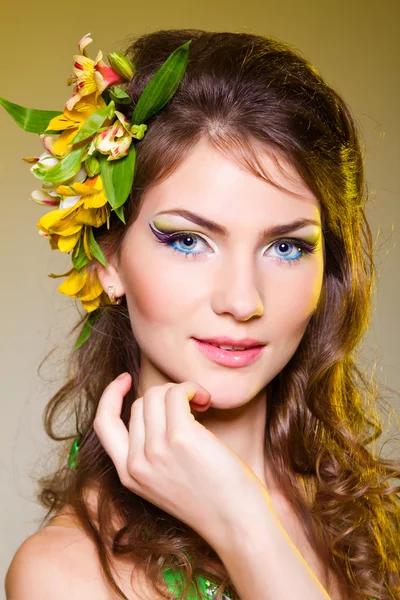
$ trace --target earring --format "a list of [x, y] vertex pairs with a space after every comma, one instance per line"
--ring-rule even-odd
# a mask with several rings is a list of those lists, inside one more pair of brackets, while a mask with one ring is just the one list
[[121, 303], [122, 299], [121, 297], [117, 298], [115, 298], [115, 286], [110, 286], [109, 285], [107, 294], [109, 298], [110, 304], [114, 305], [118, 305]]

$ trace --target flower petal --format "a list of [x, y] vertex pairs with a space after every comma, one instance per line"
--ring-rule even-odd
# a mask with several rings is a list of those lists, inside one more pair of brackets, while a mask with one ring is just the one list
[[92, 196], [88, 196], [84, 198], [84, 202], [83, 205], [85, 209], [95, 209], [100, 208], [106, 204], [107, 203], [107, 199], [104, 193], [102, 192], [98, 192]]
[[78, 93], [74, 93], [68, 100], [65, 105], [68, 110], [73, 110], [74, 107], [81, 97]]
[[104, 100], [100, 94], [98, 90], [97, 90], [91, 94], [90, 94], [79, 99], [74, 108], [73, 114], [86, 113], [84, 119], [85, 120], [96, 110], [100, 108], [105, 108], [106, 104]]
[[100, 74], [104, 82], [105, 88], [115, 83], [123, 81], [123, 77], [116, 72], [110, 67], [102, 60], [97, 58], [95, 65], [95, 75]]
[[59, 207], [63, 209], [68, 208], [74, 208], [81, 198], [82, 197], [78, 195], [76, 196], [63, 197], [60, 202], [60, 206]]
[[77, 219], [77, 215], [80, 213], [79, 208], [83, 201], [81, 200], [72, 208], [66, 208], [53, 210], [42, 217], [36, 224], [40, 229], [46, 233], [55, 233], [63, 235], [71, 235], [75, 233], [80, 229], [82, 224]]
[[58, 288], [60, 292], [67, 295], [74, 296], [83, 288], [88, 278], [88, 274], [85, 270], [80, 272], [75, 269], [67, 278]]
[[91, 276], [87, 279], [85, 284], [78, 294], [79, 299], [82, 301], [91, 301], [100, 296], [103, 291], [103, 289], [96, 272]]
[[84, 55], [73, 55], [74, 65], [74, 71], [79, 79], [80, 75], [81, 77], [82, 72], [93, 73], [95, 65], [94, 61], [88, 57]]
[[88, 209], [82, 209], [77, 212], [75, 219], [75, 224], [88, 225], [99, 227], [107, 220], [107, 211], [104, 215], [102, 208], [98, 209], [94, 208]]
[[54, 151], [54, 145], [57, 140], [58, 136], [54, 135], [49, 135], [41, 134], [40, 137], [43, 145], [46, 151], [53, 155], [55, 154]]
[[81, 54], [86, 55], [86, 51], [85, 50], [86, 46], [90, 44], [93, 41], [91, 37], [90, 36], [91, 34], [89, 33], [84, 36], [81, 39], [78, 44], [78, 47]]
[[31, 168], [31, 171], [35, 174], [34, 172], [36, 168], [43, 169], [49, 169], [58, 164], [60, 160], [60, 159], [56, 157], [50, 153], [46, 151], [40, 155], [38, 163]]
[[89, 242], [89, 227], [84, 227], [83, 242], [83, 244], [86, 256], [91, 260], [93, 259], [93, 257], [90, 251]]
[[111, 148], [110, 157], [109, 155], [108, 160], [116, 160], [123, 157], [127, 155], [132, 141], [132, 136], [126, 136], [123, 138]]
[[[73, 111], [65, 110], [63, 114], [53, 118], [49, 123], [48, 130], [59, 131], [63, 131], [67, 129], [76, 127], [75, 119], [71, 118]], [[70, 114], [66, 114], [66, 112], [69, 113]]]
[[85, 310], [90, 313], [91, 312], [92, 312], [98, 308], [100, 304], [100, 296], [98, 296], [98, 297], [91, 301], [85, 302], [86, 301], [82, 301], [82, 305]]
[[76, 134], [78, 130], [78, 126], [64, 131], [59, 135], [57, 140], [54, 144], [53, 149], [55, 155], [62, 157], [72, 149], [72, 146], [69, 147]]
[[82, 167], [78, 172], [73, 179], [74, 183], [75, 182], [83, 183], [87, 178], [87, 174], [86, 171], [84, 167]]
[[65, 252], [67, 253], [71, 251], [76, 245], [80, 238], [81, 234], [81, 229], [77, 232], [69, 236], [60, 236], [58, 242], [58, 248], [61, 252]]
[[50, 196], [46, 191], [37, 189], [39, 190], [33, 190], [31, 194], [31, 198], [35, 203], [46, 206], [59, 206], [60, 202], [60, 198], [58, 197]]
[[122, 125], [127, 132], [130, 133], [131, 122], [130, 124], [130, 122], [124, 114], [119, 111], [115, 110], [114, 113], [115, 114]]

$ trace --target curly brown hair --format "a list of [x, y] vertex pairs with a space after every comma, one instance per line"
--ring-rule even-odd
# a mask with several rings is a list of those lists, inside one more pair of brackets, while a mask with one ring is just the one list
[[[323, 287], [319, 305], [292, 359], [267, 386], [268, 407], [265, 434], [265, 452], [275, 476], [305, 527], [308, 539], [326, 567], [334, 571], [346, 596], [355, 600], [400, 598], [400, 522], [399, 493], [400, 461], [384, 459], [366, 447], [383, 433], [377, 409], [381, 397], [375, 379], [365, 377], [356, 352], [371, 320], [371, 295], [376, 274], [372, 233], [364, 210], [368, 195], [364, 176], [363, 153], [357, 124], [343, 98], [325, 82], [314, 66], [295, 48], [275, 38], [248, 33], [213, 32], [194, 29], [160, 30], [136, 37], [126, 52], [136, 69], [127, 89], [134, 107], [145, 86], [170, 53], [191, 38], [189, 62], [180, 86], [170, 102], [150, 120], [147, 135], [138, 145], [134, 186], [125, 207], [126, 226], [113, 214], [110, 229], [102, 226], [94, 233], [105, 254], [118, 253], [125, 233], [137, 216], [145, 190], [169, 176], [199, 140], [205, 139], [262, 179], [279, 187], [263, 170], [258, 153], [272, 148], [289, 160], [320, 202], [326, 253]], [[175, 598], [165, 585], [163, 572], [167, 567], [182, 571], [188, 586], [200, 573], [221, 583], [217, 598], [226, 590], [237, 594], [225, 568], [213, 548], [187, 525], [122, 486], [115, 468], [92, 428], [99, 399], [108, 383], [125, 370], [132, 374], [133, 384], [124, 400], [121, 417], [127, 426], [139, 379], [139, 351], [124, 298], [120, 306], [105, 306], [87, 341], [68, 357], [65, 383], [48, 403], [44, 414], [46, 433], [54, 440], [63, 442], [57, 472], [39, 478], [38, 500], [48, 510], [40, 526], [46, 524], [53, 513], [66, 505], [73, 507], [85, 530], [96, 545], [106, 578], [119, 597], [128, 600], [114, 579], [112, 557], [129, 557], [134, 564], [145, 565], [150, 578], [165, 598]], [[78, 469], [69, 469], [66, 458], [72, 439], [78, 433], [82, 435]], [[64, 413], [74, 416], [73, 432], [56, 434], [56, 425]], [[96, 515], [89, 508], [84, 492], [92, 485], [98, 492]], [[302, 491], [305, 482], [311, 483], [314, 497], [310, 503]], [[219, 575], [204, 566], [210, 559], [218, 566]], [[84, 315], [73, 329], [73, 338], [88, 316]], [[115, 527], [115, 514], [122, 526]]]

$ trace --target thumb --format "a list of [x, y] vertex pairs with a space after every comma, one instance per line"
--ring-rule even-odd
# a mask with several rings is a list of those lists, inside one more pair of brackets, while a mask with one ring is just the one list
[[211, 394], [203, 386], [196, 382], [190, 381], [187, 395], [190, 403], [191, 408], [200, 412], [206, 411], [209, 407], [211, 402]]

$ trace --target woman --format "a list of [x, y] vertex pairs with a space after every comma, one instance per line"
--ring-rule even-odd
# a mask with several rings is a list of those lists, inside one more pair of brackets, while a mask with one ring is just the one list
[[[380, 459], [366, 445], [382, 432], [371, 404], [377, 393], [357, 367], [354, 352], [370, 322], [370, 297], [374, 273], [372, 236], [364, 210], [367, 197], [359, 135], [349, 108], [306, 59], [278, 40], [250, 34], [167, 29], [138, 37], [126, 53], [135, 69], [129, 74], [129, 62], [110, 65], [126, 75], [125, 96], [112, 94], [120, 109], [116, 130], [107, 123], [92, 136], [83, 172], [75, 173], [69, 184], [51, 191], [68, 217], [105, 190], [109, 201], [122, 176], [109, 175], [109, 162], [131, 156], [121, 142], [133, 133], [126, 124], [149, 81], [171, 53], [191, 39], [187, 68], [172, 98], [147, 120], [148, 132], [136, 145], [135, 177], [122, 219], [116, 208], [83, 233], [81, 223], [42, 218], [37, 226], [54, 247], [69, 252], [82, 239], [74, 260], [85, 250], [85, 268], [76, 264], [59, 290], [79, 299], [90, 314], [71, 358], [68, 380], [48, 404], [45, 417], [48, 435], [61, 440], [52, 429], [61, 410], [73, 410], [76, 420], [74, 455], [61, 454], [60, 470], [41, 480], [40, 502], [49, 510], [39, 531], [24, 542], [12, 561], [6, 580], [7, 598], [211, 598], [218, 586], [217, 598], [387, 599], [400, 597], [398, 540], [400, 532], [398, 486], [388, 487], [387, 478], [398, 478], [399, 462]], [[49, 129], [63, 132], [45, 146], [49, 152], [35, 172], [44, 175], [44, 160], [68, 156], [66, 122], [80, 132], [71, 112], [92, 93], [80, 73], [87, 67], [86, 41], [80, 43], [82, 58], [75, 71], [75, 89], [63, 117], [55, 116]], [[90, 64], [101, 93], [100, 79], [108, 76], [100, 57]], [[103, 95], [95, 95], [96, 111], [104, 110]]]

